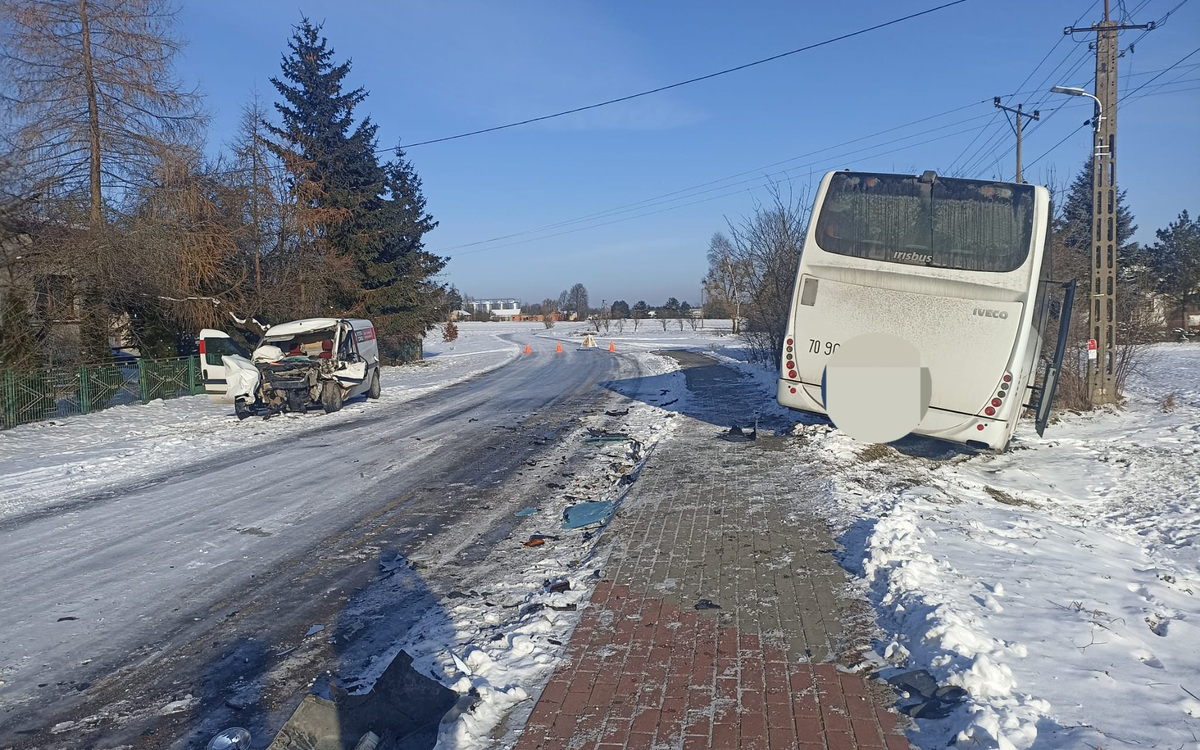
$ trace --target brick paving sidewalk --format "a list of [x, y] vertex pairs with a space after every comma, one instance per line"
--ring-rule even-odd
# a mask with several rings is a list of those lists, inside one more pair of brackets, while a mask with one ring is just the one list
[[[614, 539], [613, 555], [570, 642], [566, 659], [552, 676], [534, 708], [515, 750], [638, 750], [656, 748], [738, 748], [770, 750], [785, 748], [909, 748], [891, 705], [895, 696], [878, 683], [838, 669], [835, 662], [854, 642], [852, 621], [865, 605], [841, 596], [845, 575], [832, 556], [835, 543], [822, 522], [804, 510], [804, 495], [821, 491], [821, 481], [810, 468], [791, 465], [782, 439], [763, 438], [753, 443], [727, 443], [714, 438], [739, 405], [732, 397], [748, 390], [736, 373], [697, 355], [679, 354], [694, 398], [684, 425], [652, 454], [638, 484], [607, 531]], [[705, 608], [704, 599], [720, 608]]]

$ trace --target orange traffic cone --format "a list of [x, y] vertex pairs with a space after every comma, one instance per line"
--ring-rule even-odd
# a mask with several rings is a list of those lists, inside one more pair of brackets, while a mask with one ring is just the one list
[[610, 341], [610, 345], [608, 349], [609, 352], [615, 352], [615, 342]]
[[561, 342], [560, 341], [557, 345], [556, 352], [561, 354], [563, 350]]
[[532, 353], [531, 346], [527, 342], [524, 353], [528, 354]]

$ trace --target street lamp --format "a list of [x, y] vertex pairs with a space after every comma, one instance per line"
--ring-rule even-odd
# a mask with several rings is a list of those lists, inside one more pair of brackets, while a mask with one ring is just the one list
[[1053, 93], [1063, 94], [1073, 96], [1085, 96], [1093, 99], [1096, 103], [1096, 116], [1094, 119], [1094, 131], [1100, 131], [1100, 122], [1103, 118], [1103, 106], [1100, 99], [1081, 88], [1061, 86], [1056, 86], [1049, 90]]

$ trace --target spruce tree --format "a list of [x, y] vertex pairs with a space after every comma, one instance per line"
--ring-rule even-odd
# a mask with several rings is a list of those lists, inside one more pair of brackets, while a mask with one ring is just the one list
[[1152, 272], [1157, 290], [1170, 297], [1178, 304], [1179, 323], [1181, 327], [1187, 328], [1187, 308], [1200, 299], [1200, 221], [1192, 220], [1186, 210], [1165, 228], [1155, 231], [1158, 241], [1146, 251], [1146, 258]]
[[[1066, 248], [1089, 259], [1092, 245], [1093, 189], [1093, 163], [1090, 157], [1070, 186], [1057, 227]], [[1126, 192], [1118, 189], [1117, 221], [1118, 262], [1123, 267], [1138, 261], [1138, 245], [1130, 241], [1137, 228], [1133, 215], [1126, 202]]]
[[349, 62], [334, 64], [334, 51], [307, 17], [302, 19], [288, 44], [290, 52], [282, 61], [283, 79], [270, 79], [284, 101], [274, 105], [282, 120], [281, 126], [263, 123], [277, 140], [269, 146], [288, 169], [308, 247], [298, 272], [309, 282], [301, 290], [300, 312], [308, 313], [331, 308], [348, 313], [357, 303], [359, 285], [354, 261], [367, 256], [373, 237], [364, 225], [384, 190], [384, 174], [374, 154], [376, 126], [367, 118], [354, 125], [354, 108], [365, 100], [368, 92], [361, 88], [343, 92], [343, 81], [352, 69]]
[[283, 57], [283, 80], [271, 79], [285, 101], [275, 105], [282, 118], [282, 126], [266, 125], [278, 141], [271, 147], [288, 168], [312, 249], [308, 257], [318, 259], [313, 275], [323, 282], [319, 297], [305, 305], [309, 310], [332, 310], [371, 318], [379, 331], [382, 353], [389, 359], [406, 358], [424, 333], [441, 320], [446, 288], [432, 280], [447, 261], [424, 251], [423, 235], [438, 225], [426, 211], [419, 176], [398, 147], [394, 159], [382, 165], [376, 156], [376, 125], [366, 116], [355, 125], [355, 108], [368, 97], [363, 88], [343, 92], [343, 84], [352, 67], [349, 62], [338, 63], [320, 29], [304, 17], [289, 43], [290, 55]]

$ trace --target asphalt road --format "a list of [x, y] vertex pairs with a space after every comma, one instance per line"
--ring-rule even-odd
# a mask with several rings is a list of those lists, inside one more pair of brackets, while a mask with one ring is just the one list
[[[409, 402], [367, 409], [362, 419], [324, 427], [320, 415], [309, 415], [314, 427], [285, 442], [221, 454], [121, 489], [73, 499], [49, 512], [17, 517], [0, 524], [0, 580], [4, 580], [0, 625], [0, 747], [202, 747], [208, 731], [226, 721], [270, 723], [291, 709], [315, 674], [394, 636], [455, 581], [455, 571], [479, 559], [511, 527], [512, 512], [546, 489], [529, 465], [572, 460], [558, 438], [578, 425], [577, 418], [609, 407], [621, 398], [601, 385], [607, 380], [638, 381], [637, 360], [568, 346], [563, 353], [522, 357], [493, 372]], [[428, 561], [419, 586], [395, 594], [391, 607], [413, 618], [392, 617], [386, 629], [345, 626], [334, 644], [309, 647], [303, 668], [279, 674], [280, 655], [295, 649], [312, 623], [336, 622], [338, 612], [378, 578], [381, 559], [423, 550]]]

